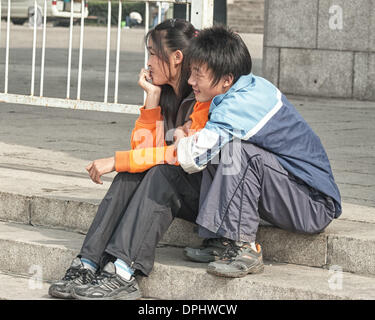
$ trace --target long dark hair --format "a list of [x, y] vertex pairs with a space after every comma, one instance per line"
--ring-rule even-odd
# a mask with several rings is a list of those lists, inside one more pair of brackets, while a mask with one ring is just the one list
[[[168, 51], [172, 52], [180, 49], [184, 55], [194, 35], [196, 30], [192, 24], [185, 20], [181, 19], [169, 19], [159, 24], [148, 32], [145, 38], [146, 48], [150, 37], [154, 46], [155, 54], [169, 66], [169, 56]], [[160, 100], [160, 105], [162, 108], [162, 114], [166, 123], [170, 122], [175, 123], [176, 116], [179, 106], [183, 99], [187, 97], [192, 91], [191, 87], [188, 83], [189, 69], [184, 57], [182, 64], [178, 87], [179, 91], [177, 95], [176, 94], [171, 86], [167, 84], [163, 85]]]

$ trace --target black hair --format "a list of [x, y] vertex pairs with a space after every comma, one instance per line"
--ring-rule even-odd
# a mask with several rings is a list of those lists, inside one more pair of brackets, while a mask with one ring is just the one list
[[190, 22], [182, 19], [168, 19], [158, 25], [147, 33], [145, 38], [146, 48], [149, 39], [151, 39], [153, 44], [153, 49], [155, 50], [155, 54], [169, 66], [169, 53], [180, 49], [184, 55], [184, 59], [182, 63], [178, 89], [180, 90], [176, 96], [176, 94], [171, 86], [167, 84], [163, 85], [160, 100], [160, 105], [162, 108], [162, 113], [167, 125], [165, 128], [167, 131], [168, 123], [175, 122], [176, 115], [180, 104], [192, 91], [191, 87], [188, 83], [189, 73], [189, 67], [185, 57], [185, 53], [191, 42], [196, 30]]
[[232, 75], [234, 79], [233, 82], [234, 84], [242, 75], [246, 75], [250, 73], [252, 69], [252, 62], [250, 54], [246, 45], [239, 35], [226, 27], [220, 26], [215, 26], [201, 30], [196, 38], [192, 42], [189, 48], [187, 60], [190, 66], [192, 63], [200, 65], [207, 64], [208, 69], [210, 69], [213, 75], [212, 84], [214, 87], [224, 75]]

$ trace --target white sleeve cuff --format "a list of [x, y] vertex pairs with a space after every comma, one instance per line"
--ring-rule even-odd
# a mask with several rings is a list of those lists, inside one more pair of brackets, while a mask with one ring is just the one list
[[184, 138], [181, 139], [178, 144], [177, 151], [177, 155], [178, 161], [181, 166], [184, 170], [186, 172], [190, 174], [193, 173], [198, 172], [204, 169], [206, 167], [199, 168], [196, 164], [194, 159], [192, 155], [192, 148], [194, 143], [194, 139], [196, 139], [196, 135], [192, 135], [192, 136]]

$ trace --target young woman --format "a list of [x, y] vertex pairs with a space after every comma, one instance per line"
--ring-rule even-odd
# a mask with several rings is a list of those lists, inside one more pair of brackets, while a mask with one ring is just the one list
[[[101, 183], [100, 176], [115, 170], [119, 172], [114, 179], [106, 195], [99, 206], [98, 211], [89, 229], [79, 254], [73, 261], [62, 280], [52, 284], [49, 290], [49, 295], [62, 298], [95, 299], [134, 299], [142, 297], [133, 274], [136, 272], [147, 276], [152, 270], [157, 244], [175, 217], [181, 218], [194, 222], [197, 215], [201, 174], [186, 174], [179, 165], [153, 165], [149, 170], [133, 173], [123, 169], [132, 165], [136, 167], [129, 152], [116, 152], [114, 157], [96, 160], [89, 164], [86, 169], [94, 182]], [[188, 74], [184, 59], [185, 51], [196, 34], [194, 27], [187, 21], [176, 19], [172, 19], [159, 24], [146, 35], [146, 42], [149, 53], [148, 70], [141, 70], [138, 83], [145, 90], [147, 97], [144, 105], [140, 110], [140, 115], [136, 122], [131, 139], [131, 144], [133, 151], [146, 148], [156, 148], [173, 144], [173, 130], [188, 121], [195, 102], [191, 88], [187, 82]]]

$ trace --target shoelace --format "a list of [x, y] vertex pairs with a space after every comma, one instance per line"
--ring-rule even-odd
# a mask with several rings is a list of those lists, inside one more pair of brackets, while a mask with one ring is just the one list
[[68, 269], [63, 279], [64, 280], [68, 281], [77, 279], [78, 277], [82, 275], [82, 282], [85, 284], [92, 281], [92, 277], [88, 270], [84, 268], [76, 268], [72, 267]]
[[80, 274], [79, 270], [81, 269], [72, 267], [68, 269], [63, 279], [64, 280], [68, 281], [76, 279]]
[[238, 255], [238, 254], [241, 250], [242, 247], [236, 245], [234, 241], [228, 241], [228, 245], [226, 249], [223, 252], [220, 258], [226, 260], [226, 259], [230, 259]]
[[100, 274], [94, 275], [96, 276], [92, 279], [91, 284], [98, 285], [99, 285], [106, 282], [110, 279], [116, 277], [116, 274], [112, 274], [105, 272], [101, 272]]

